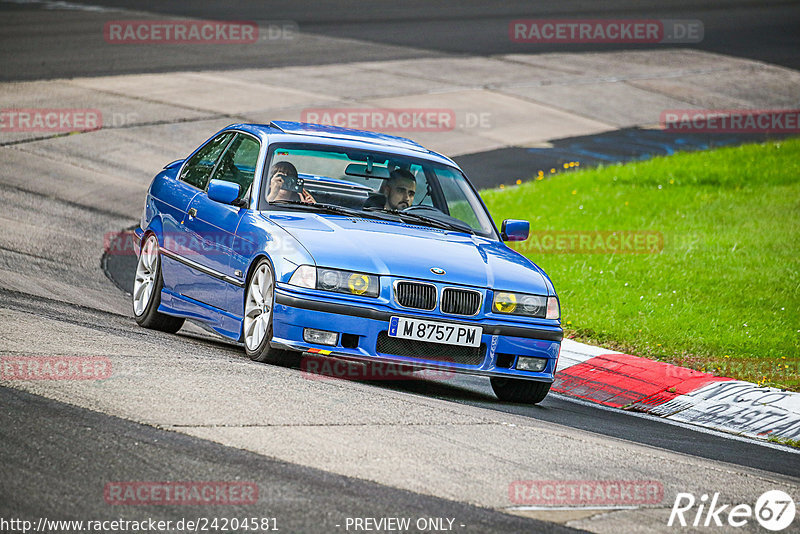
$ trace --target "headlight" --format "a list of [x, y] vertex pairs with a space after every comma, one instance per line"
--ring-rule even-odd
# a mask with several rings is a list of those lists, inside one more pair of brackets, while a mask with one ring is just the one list
[[380, 289], [378, 276], [363, 273], [318, 267], [317, 268], [307, 265], [299, 266], [288, 283], [297, 286], [354, 295], [373, 297], [378, 297]]
[[494, 296], [492, 310], [498, 313], [517, 315], [540, 318], [555, 319], [559, 319], [559, 307], [557, 298], [508, 292], [496, 292]]
[[508, 313], [510, 314], [515, 312], [517, 307], [517, 297], [515, 293], [499, 292], [494, 295], [493, 310], [502, 313]]

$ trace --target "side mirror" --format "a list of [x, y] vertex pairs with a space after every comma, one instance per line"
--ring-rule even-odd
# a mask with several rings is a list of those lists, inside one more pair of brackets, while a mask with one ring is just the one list
[[507, 219], [502, 222], [501, 231], [501, 237], [503, 241], [524, 241], [528, 238], [530, 229], [529, 221], [521, 220]]
[[211, 200], [225, 204], [231, 204], [240, 196], [240, 185], [233, 183], [215, 179], [212, 179], [208, 185], [208, 196]]

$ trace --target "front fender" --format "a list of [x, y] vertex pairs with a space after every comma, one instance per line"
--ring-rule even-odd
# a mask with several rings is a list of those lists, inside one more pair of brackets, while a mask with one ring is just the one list
[[236, 245], [232, 259], [234, 269], [247, 274], [255, 263], [261, 257], [267, 257], [272, 264], [277, 282], [288, 282], [291, 276], [299, 265], [308, 264], [315, 265], [314, 259], [305, 247], [294, 237], [277, 224], [261, 216], [256, 212], [252, 212], [245, 215], [240, 223], [237, 233]]

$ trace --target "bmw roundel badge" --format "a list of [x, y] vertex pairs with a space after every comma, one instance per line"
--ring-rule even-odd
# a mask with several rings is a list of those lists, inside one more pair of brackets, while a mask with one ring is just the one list
[[445, 270], [437, 267], [433, 267], [429, 269], [433, 274], [442, 275], [443, 275], [447, 272]]

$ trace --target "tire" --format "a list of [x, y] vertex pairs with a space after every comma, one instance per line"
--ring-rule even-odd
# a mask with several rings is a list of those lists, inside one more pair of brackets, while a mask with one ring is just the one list
[[537, 404], [544, 400], [551, 388], [551, 384], [547, 383], [528, 380], [496, 377], [490, 377], [491, 387], [496, 395], [501, 401], [531, 404]]
[[285, 365], [291, 362], [293, 354], [287, 351], [271, 347], [270, 342], [273, 336], [273, 314], [275, 298], [274, 293], [275, 281], [270, 262], [262, 258], [256, 266], [249, 277], [245, 294], [244, 313], [242, 324], [242, 338], [247, 356], [252, 360], [258, 362]]
[[136, 321], [140, 326], [169, 333], [175, 333], [183, 326], [185, 319], [164, 314], [157, 311], [161, 300], [161, 292], [163, 288], [163, 279], [161, 273], [161, 266], [158, 241], [155, 235], [149, 233], [143, 241], [136, 269], [132, 299], [133, 313]]

